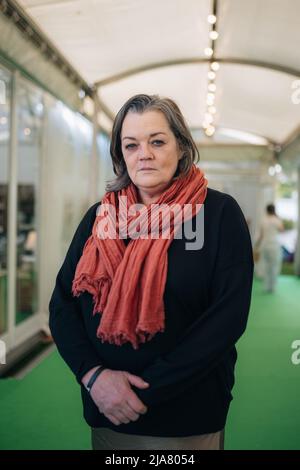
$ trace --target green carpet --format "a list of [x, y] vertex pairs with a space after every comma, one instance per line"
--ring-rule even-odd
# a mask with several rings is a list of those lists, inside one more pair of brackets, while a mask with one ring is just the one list
[[265, 294], [259, 281], [255, 281], [251, 310], [247, 330], [238, 344], [239, 359], [236, 371], [236, 384], [233, 391], [234, 399], [232, 403], [226, 430], [226, 449], [300, 449], [300, 365], [294, 365], [291, 360], [292, 350], [291, 345], [293, 341], [300, 338], [300, 280], [294, 277], [286, 276], [280, 276], [278, 290], [273, 294]]
[[[291, 344], [296, 339], [300, 339], [300, 279], [283, 275], [279, 280], [278, 291], [274, 294], [263, 294], [260, 282], [255, 282], [251, 312], [246, 332], [238, 344], [239, 358], [236, 373], [236, 384], [233, 391], [234, 399], [231, 406], [226, 430], [225, 449], [300, 449], [300, 402], [299, 398], [300, 382], [300, 366], [293, 365], [291, 361]], [[45, 360], [22, 380], [6, 379], [0, 380], [0, 449], [90, 449], [90, 436], [89, 429], [82, 417], [80, 392], [75, 380], [56, 352]]]
[[0, 379], [0, 449], [32, 449], [36, 450], [53, 449], [90, 449], [89, 429], [82, 417], [80, 390], [71, 373], [55, 351], [22, 380], [8, 379]]

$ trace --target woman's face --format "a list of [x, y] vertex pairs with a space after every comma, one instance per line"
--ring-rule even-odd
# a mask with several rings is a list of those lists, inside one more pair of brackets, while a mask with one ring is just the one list
[[126, 116], [123, 122], [121, 134], [122, 153], [125, 161], [130, 178], [140, 191], [159, 194], [163, 192], [170, 184], [177, 168], [179, 159], [182, 158], [182, 151], [180, 151], [177, 141], [162, 111], [152, 111], [147, 111], [141, 114], [136, 112], [129, 112]]

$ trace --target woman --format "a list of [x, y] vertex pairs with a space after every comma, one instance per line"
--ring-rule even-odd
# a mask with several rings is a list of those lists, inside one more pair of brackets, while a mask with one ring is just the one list
[[256, 249], [259, 251], [262, 263], [262, 274], [264, 281], [264, 288], [265, 292], [270, 293], [274, 292], [276, 286], [277, 278], [281, 270], [282, 258], [282, 252], [280, 243], [277, 235], [284, 230], [283, 222], [277, 217], [274, 204], [268, 204], [265, 209], [266, 213], [261, 224], [260, 234], [256, 244]]
[[[199, 153], [180, 111], [172, 100], [149, 95], [137, 95], [127, 101], [116, 116], [112, 132], [111, 153], [116, 179], [108, 184], [104, 199], [89, 209], [78, 227], [58, 276], [50, 304], [50, 327], [59, 351], [75, 375], [81, 387], [85, 419], [92, 429], [93, 449], [220, 449], [234, 381], [234, 367], [237, 357], [235, 343], [245, 330], [250, 302], [253, 271], [252, 247], [246, 222], [239, 206], [232, 197], [208, 188], [203, 172], [194, 165]], [[173, 215], [168, 214], [168, 209], [174, 209]]]

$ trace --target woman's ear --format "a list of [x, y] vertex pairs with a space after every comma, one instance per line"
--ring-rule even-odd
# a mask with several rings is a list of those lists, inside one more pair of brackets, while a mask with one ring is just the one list
[[178, 153], [179, 155], [178, 160], [181, 160], [184, 156], [184, 152], [185, 154], [184, 150], [180, 144], [178, 142], [177, 146], [178, 144]]
[[184, 156], [185, 151], [184, 150], [182, 147], [183, 147], [181, 142], [177, 140], [177, 148], [178, 160], [181, 160]]

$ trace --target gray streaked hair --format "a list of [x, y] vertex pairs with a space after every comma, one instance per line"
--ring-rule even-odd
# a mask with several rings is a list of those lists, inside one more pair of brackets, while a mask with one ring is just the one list
[[176, 139], [180, 149], [183, 153], [183, 157], [179, 160], [177, 169], [174, 177], [188, 174], [194, 162], [198, 162], [200, 158], [198, 150], [183, 116], [177, 104], [171, 98], [162, 98], [157, 95], [138, 94], [127, 100], [116, 115], [113, 126], [110, 150], [114, 171], [116, 178], [106, 183], [106, 191], [118, 191], [126, 187], [131, 182], [122, 152], [121, 141], [121, 133], [124, 120], [128, 112], [135, 112], [141, 114], [146, 111], [159, 111], [163, 113]]

